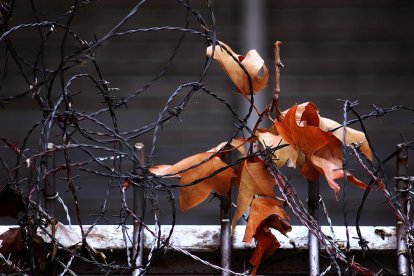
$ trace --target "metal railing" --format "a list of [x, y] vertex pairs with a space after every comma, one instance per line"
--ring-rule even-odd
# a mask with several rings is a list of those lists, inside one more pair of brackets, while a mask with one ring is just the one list
[[[410, 219], [411, 208], [410, 204], [411, 198], [411, 192], [410, 179], [408, 176], [408, 161], [407, 146], [404, 144], [398, 144], [397, 167], [396, 188], [396, 192], [397, 198], [399, 203], [402, 208], [403, 213]], [[407, 234], [408, 229], [401, 219], [397, 218], [396, 232], [397, 234], [397, 248], [398, 266], [398, 270], [399, 274], [404, 275], [411, 275], [411, 266], [409, 256], [409, 252]]]
[[[216, 246], [220, 247], [221, 261], [221, 275], [227, 276], [232, 274], [232, 250], [238, 250], [252, 247], [243, 243], [243, 226], [238, 226], [233, 237], [231, 235], [231, 189], [227, 194], [220, 197], [220, 229], [214, 226], [191, 226], [193, 237], [187, 241], [176, 238], [172, 243], [175, 247], [184, 250], [210, 250]], [[410, 258], [407, 233], [408, 230], [404, 222], [397, 218], [396, 228], [390, 227], [361, 227], [364, 236], [371, 238], [371, 249], [382, 250], [396, 250], [398, 273], [402, 275], [411, 275], [412, 260]], [[133, 219], [132, 242], [131, 246], [132, 250], [130, 263], [132, 275], [139, 275], [144, 263], [144, 248], [149, 246], [145, 238], [143, 224], [145, 205], [145, 189], [143, 182], [141, 186], [133, 185], [133, 211], [137, 218]], [[319, 264], [319, 255], [320, 243], [317, 237], [309, 231], [303, 226], [294, 226], [290, 240], [278, 233], [274, 233], [281, 242], [281, 248], [290, 249], [309, 249], [309, 276], [321, 275]], [[414, 178], [408, 176], [408, 162], [407, 145], [401, 143], [398, 147], [396, 179], [396, 197], [405, 215], [410, 219], [411, 211], [410, 201], [411, 197], [411, 182]], [[102, 241], [94, 240], [93, 235], [87, 241], [99, 249], [125, 249], [125, 243], [121, 241], [122, 234], [111, 226], [105, 226], [95, 225], [93, 230], [108, 236], [112, 241], [108, 247]], [[319, 217], [319, 207], [321, 200], [319, 193], [319, 182], [308, 182], [308, 213], [317, 221]], [[55, 185], [55, 180], [46, 183], [45, 196], [45, 205], [50, 214], [54, 213], [57, 196]], [[135, 148], [138, 160], [133, 167], [134, 173], [139, 176], [142, 172], [138, 171], [145, 165], [145, 149], [143, 143], [136, 143]], [[338, 235], [337, 240], [346, 239], [343, 227], [335, 226]], [[186, 226], [176, 226], [177, 237], [185, 236]], [[201, 237], [211, 236], [219, 234], [220, 239], [212, 238], [207, 242], [200, 242]], [[224, 156], [225, 162], [231, 163], [231, 152], [226, 152]], [[352, 242], [350, 250], [356, 250], [361, 249], [357, 242]], [[323, 231], [332, 231], [332, 227], [322, 227]], [[200, 247], [200, 244], [209, 244], [211, 246]], [[47, 166], [47, 158], [44, 165]], [[89, 226], [84, 226], [86, 230]]]

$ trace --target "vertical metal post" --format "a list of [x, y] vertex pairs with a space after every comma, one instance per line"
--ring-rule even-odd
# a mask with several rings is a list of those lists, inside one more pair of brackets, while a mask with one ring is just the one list
[[[319, 241], [317, 237], [309, 231], [308, 235], [309, 257], [309, 276], [315, 276], [319, 275]], [[311, 182], [313, 181], [308, 181], [308, 211], [311, 216], [318, 222], [319, 216], [319, 181]]]
[[[243, 54], [252, 49], [256, 49], [257, 51], [265, 61], [268, 60], [266, 54], [269, 48], [266, 42], [269, 40], [267, 36], [267, 25], [266, 16], [267, 0], [244, 0], [240, 2], [241, 14], [240, 31], [241, 45]], [[263, 110], [267, 105], [269, 97], [269, 89], [265, 88], [262, 92], [255, 95], [254, 104], [259, 110]], [[240, 98], [240, 114], [246, 114], [250, 107], [250, 102]], [[256, 112], [252, 112], [248, 120], [247, 124], [249, 128], [253, 129], [258, 119], [258, 116]], [[247, 136], [251, 136], [248, 132], [244, 131]]]
[[[144, 237], [143, 224], [138, 220], [134, 218], [133, 225], [133, 249], [132, 260], [136, 262], [133, 265], [134, 269], [132, 273], [133, 276], [140, 275], [140, 269], [143, 265]], [[145, 188], [133, 184], [133, 211], [135, 215], [139, 218], [144, 219], [145, 203]], [[136, 162], [134, 165], [134, 173], [136, 174], [140, 173], [138, 169], [139, 167], [144, 165], [145, 155], [144, 144], [140, 143], [136, 143], [135, 148], [138, 158], [138, 165]]]
[[[44, 177], [48, 169], [52, 166], [52, 169], [56, 168], [56, 153], [54, 150], [51, 157], [49, 154], [45, 155], [41, 162], [41, 166], [42, 176], [44, 179], [44, 189], [43, 194], [45, 203], [45, 207], [50, 217], [55, 217], [56, 213], [56, 200], [58, 199], [59, 195], [56, 189], [56, 174], [49, 175], [48, 177]], [[49, 269], [50, 275], [56, 275], [57, 263], [53, 262], [51, 267]], [[55, 240], [52, 240], [52, 252], [56, 252], [58, 250], [58, 246]], [[48, 151], [54, 148], [54, 144], [48, 142], [47, 147]], [[50, 160], [52, 157], [52, 161]]]
[[[410, 185], [408, 177], [408, 159], [407, 148], [405, 144], [398, 144], [397, 167], [396, 190], [398, 201], [404, 213], [409, 219], [410, 205]], [[397, 231], [397, 249], [398, 267], [398, 271], [400, 275], [410, 275], [410, 269], [408, 256], [407, 237], [407, 230], [405, 224], [401, 220], [397, 218], [396, 233]]]
[[[231, 269], [231, 245], [232, 247], [231, 237], [231, 185], [227, 194], [221, 196], [220, 212], [221, 230], [221, 237], [220, 241], [221, 247], [221, 267], [227, 269]], [[231, 152], [225, 152], [223, 155], [223, 161], [227, 163], [227, 164], [231, 163]], [[231, 274], [222, 270], [222, 276], [228, 276]]]
[[[56, 201], [57, 197], [58, 199], [58, 194], [56, 191], [56, 175], [54, 172], [53, 175], [50, 177], [45, 178], [44, 196], [45, 202], [45, 207], [51, 217], [55, 217]], [[49, 161], [49, 155], [47, 155], [45, 159], [43, 161], [42, 168], [44, 172], [46, 171], [50, 162]], [[56, 164], [55, 152], [53, 150], [53, 168], [55, 168]], [[48, 149], [53, 149], [54, 145], [50, 143], [48, 145]]]

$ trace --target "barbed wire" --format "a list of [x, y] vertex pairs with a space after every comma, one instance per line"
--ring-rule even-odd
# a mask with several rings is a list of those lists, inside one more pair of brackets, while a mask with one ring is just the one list
[[[71, 6], [54, 20], [45, 17], [32, 0], [29, 4], [36, 22], [20, 23], [10, 27], [16, 0], [0, 0], [0, 42], [4, 47], [3, 62], [0, 80], [0, 90], [5, 87], [11, 61], [15, 64], [26, 85], [24, 90], [0, 97], [0, 105], [5, 108], [10, 104], [25, 98], [33, 102], [42, 118], [29, 127], [20, 145], [11, 141], [6, 137], [0, 137], [1, 141], [15, 158], [11, 163], [0, 157], [2, 172], [1, 186], [9, 186], [25, 201], [25, 207], [18, 211], [24, 214], [19, 221], [25, 240], [25, 244], [31, 255], [26, 265], [17, 265], [0, 253], [1, 269], [7, 269], [15, 273], [37, 274], [42, 268], [34, 253], [38, 250], [46, 250], [50, 262], [55, 262], [61, 269], [59, 273], [76, 275], [73, 262], [80, 261], [97, 267], [107, 273], [138, 269], [140, 275], [145, 274], [157, 257], [167, 249], [178, 251], [214, 269], [237, 275], [245, 275], [249, 272], [236, 272], [211, 263], [170, 243], [176, 221], [176, 204], [172, 189], [193, 186], [231, 167], [236, 167], [244, 160], [257, 156], [264, 160], [290, 210], [319, 240], [331, 262], [322, 275], [334, 268], [340, 276], [343, 267], [340, 263], [347, 264], [348, 269], [367, 275], [376, 274], [355, 261], [349, 250], [349, 234], [347, 229], [347, 250], [341, 250], [337, 243], [326, 205], [320, 200], [332, 232], [333, 240], [322, 232], [319, 223], [312, 218], [289, 180], [274, 164], [275, 152], [287, 145], [270, 148], [260, 148], [205, 177], [184, 185], [164, 183], [163, 178], [174, 175], [156, 176], [147, 169], [153, 162], [159, 141], [159, 131], [165, 123], [174, 118], [180, 119], [196, 93], [203, 93], [227, 109], [235, 121], [233, 131], [222, 150], [244, 131], [257, 141], [254, 131], [245, 124], [254, 110], [253, 92], [249, 94], [250, 104], [247, 114], [241, 117], [233, 106], [203, 83], [213, 59], [207, 58], [195, 81], [182, 83], [170, 89], [171, 93], [155, 121], [137, 128], [125, 130], [119, 123], [119, 113], [162, 79], [177, 57], [189, 35], [198, 39], [201, 45], [220, 45], [217, 38], [213, 1], [208, 1], [203, 11], [196, 10], [187, 0], [176, 0], [177, 5], [186, 11], [183, 26], [157, 26], [124, 30], [127, 21], [138, 15], [147, 1], [142, 0], [132, 7], [124, 17], [104, 34], [89, 41], [72, 27], [79, 11], [97, 6], [99, 1], [75, 0]], [[110, 80], [105, 78], [96, 54], [102, 46], [117, 38], [127, 38], [151, 32], [172, 32], [180, 34], [171, 53], [159, 70], [141, 87], [121, 98], [116, 96], [117, 88], [110, 87]], [[362, 250], [369, 251], [368, 242], [360, 235], [359, 222], [365, 202], [374, 184], [382, 191], [390, 207], [407, 227], [410, 242], [414, 232], [409, 219], [389, 188], [383, 165], [397, 153], [382, 161], [375, 149], [371, 147], [374, 157], [374, 162], [365, 159], [358, 151], [358, 145], [343, 145], [343, 170], [348, 171], [348, 159], [351, 155], [356, 158], [360, 167], [372, 179], [364, 193], [357, 215], [357, 230]], [[106, 263], [85, 240], [95, 226], [102, 221], [110, 221], [107, 216], [109, 195], [115, 188], [119, 193], [119, 212], [117, 224], [121, 227], [128, 264]], [[54, 214], [48, 211], [48, 202], [56, 200], [63, 206], [68, 224], [73, 223], [67, 206], [74, 206], [76, 221], [81, 233], [82, 242], [75, 250], [63, 246], [51, 233], [52, 247], [44, 246], [39, 249], [35, 233], [39, 230], [47, 233], [45, 226], [57, 224]], [[88, 229], [84, 229], [76, 179], [78, 171], [107, 180], [105, 196], [92, 224]], [[387, 108], [374, 107], [373, 112], [360, 116], [356, 109], [358, 103], [344, 100], [343, 125], [333, 130], [344, 128], [344, 142], [347, 134], [346, 127], [358, 123], [372, 146], [370, 135], [363, 124], [365, 120], [401, 111], [414, 112], [413, 108], [400, 105]], [[128, 247], [133, 242], [127, 231], [131, 220], [138, 221], [146, 234], [153, 238], [148, 258], [142, 266], [135, 267], [135, 261]], [[88, 112], [77, 110], [73, 102], [78, 94], [71, 91], [76, 83], [85, 80], [93, 84], [96, 90], [96, 101], [103, 100], [104, 107]], [[146, 197], [145, 206], [153, 213], [156, 229], [152, 230], [145, 222], [144, 216], [139, 216], [128, 203], [125, 182], [135, 187], [144, 188]], [[24, 58], [15, 46], [15, 35], [23, 31], [31, 31], [41, 43], [32, 58]], [[162, 192], [167, 197], [171, 210], [171, 229], [166, 237], [162, 236], [159, 205], [159, 196]], [[59, 54], [57, 67], [53, 68], [47, 65], [48, 53], [46, 49], [47, 44], [55, 35], [57, 29], [64, 31], [58, 49]], [[147, 161], [143, 165], [132, 143], [152, 131], [152, 138]], [[52, 187], [51, 183], [58, 173], [65, 173], [63, 178], [72, 197], [66, 203]], [[345, 227], [348, 227], [347, 206], [347, 190], [345, 186], [342, 201]], [[201, 162], [183, 170], [179, 174], [202, 165], [221, 153], [221, 149]], [[70, 69], [81, 68], [88, 63], [91, 68], [72, 75]], [[396, 273], [376, 262], [380, 272]], [[71, 257], [65, 258], [55, 253], [57, 247]], [[75, 49], [69, 50], [68, 39], [73, 39], [76, 43]], [[29, 149], [28, 144], [34, 141], [38, 145], [36, 150]], [[130, 164], [137, 166], [136, 172], [126, 167]], [[246, 74], [246, 70], [236, 58], [232, 56]], [[348, 119], [349, 112], [355, 115], [356, 119]], [[405, 142], [408, 148], [412, 148], [412, 142]], [[102, 119], [103, 115], [108, 116], [109, 121]], [[250, 91], [253, 82], [249, 77]], [[413, 253], [411, 243], [410, 258]]]

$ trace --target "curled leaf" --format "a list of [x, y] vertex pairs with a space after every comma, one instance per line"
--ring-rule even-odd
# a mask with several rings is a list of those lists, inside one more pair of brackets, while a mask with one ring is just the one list
[[267, 258], [273, 255], [276, 249], [280, 248], [280, 244], [276, 237], [270, 232], [266, 231], [262, 228], [261, 228], [256, 232], [255, 237], [257, 243], [256, 247], [249, 261], [254, 267], [250, 275], [255, 276], [260, 265], [262, 260]]
[[[328, 120], [324, 118], [320, 118], [316, 106], [312, 103], [308, 103], [300, 106], [296, 105], [285, 112], [284, 117], [281, 122], [274, 122], [278, 132], [283, 139], [287, 141], [298, 154], [303, 154], [305, 158], [302, 160], [297, 159], [296, 155], [291, 155], [292, 161], [296, 160], [296, 164], [301, 167], [301, 174], [311, 181], [317, 180], [320, 174], [324, 175], [328, 183], [336, 193], [340, 190], [339, 186], [334, 180], [345, 177], [351, 182], [361, 188], [365, 188], [365, 184], [348, 173], [346, 173], [341, 169], [342, 165], [342, 153], [341, 149], [342, 143], [333, 132], [328, 132], [321, 129], [321, 121], [323, 121], [322, 126], [331, 125]], [[362, 133], [352, 129], [352, 134], [348, 137], [346, 142], [351, 142], [360, 143]], [[362, 148], [369, 157], [370, 152], [369, 145]], [[358, 141], [353, 140], [358, 138]]]
[[287, 232], [291, 231], [291, 227], [289, 223], [289, 218], [285, 212], [281, 207], [282, 203], [275, 198], [262, 198], [258, 197], [253, 199], [251, 206], [247, 225], [243, 241], [247, 243], [251, 242], [253, 237], [260, 227], [265, 228], [265, 229], [270, 227], [275, 229], [285, 235]]
[[167, 165], [162, 165], [151, 168], [150, 171], [155, 174], [160, 175], [175, 175], [181, 178], [180, 179], [179, 183], [183, 185], [191, 184], [196, 181], [200, 181], [199, 183], [179, 188], [180, 192], [180, 209], [185, 212], [196, 206], [205, 200], [213, 190], [222, 195], [228, 192], [230, 188], [232, 178], [236, 177], [236, 175], [233, 168], [222, 169], [228, 165], [217, 156], [211, 157], [215, 152], [203, 152], [186, 158], [171, 166]]
[[21, 252], [26, 250], [25, 242], [23, 234], [22, 228], [10, 228], [10, 229], [0, 235], [0, 239], [1, 243], [0, 252], [3, 256], [7, 256], [11, 253]]
[[289, 223], [289, 219], [287, 215], [281, 207], [281, 203], [277, 200], [273, 198], [255, 198], [252, 202], [244, 239], [244, 242], [251, 243], [253, 236], [257, 243], [256, 247], [249, 261], [255, 267], [250, 275], [256, 275], [257, 270], [260, 265], [262, 259], [270, 257], [276, 249], [280, 247], [280, 244], [276, 237], [270, 232], [269, 227], [274, 228], [284, 235], [291, 230], [291, 226]]
[[[360, 145], [359, 149], [368, 159], [372, 160], [372, 152], [366, 138], [365, 134], [361, 131], [359, 131], [349, 127], [346, 128], [346, 142], [343, 141], [343, 133], [344, 129], [341, 124], [335, 121], [328, 118], [322, 117], [319, 114], [319, 110], [313, 102], [307, 102], [301, 104], [297, 106], [296, 115], [295, 117], [298, 124], [299, 124], [303, 121], [302, 116], [306, 109], [308, 110], [308, 115], [306, 117], [307, 125], [319, 126], [320, 129], [326, 132], [331, 132], [336, 137], [343, 143], [347, 145], [354, 143]], [[281, 113], [284, 115], [290, 110], [287, 110]]]
[[[219, 45], [208, 47], [206, 53], [208, 57], [213, 57], [221, 66], [236, 86], [241, 94], [248, 95], [252, 93], [250, 92], [256, 93], [267, 86], [268, 79], [269, 75], [267, 67], [264, 65], [264, 61], [257, 52], [256, 50], [251, 50], [244, 56], [236, 54], [229, 46], [219, 41]], [[251, 86], [250, 84], [249, 75], [251, 80]]]
[[238, 173], [239, 175], [239, 191], [237, 201], [237, 206], [232, 222], [232, 226], [233, 232], [237, 222], [250, 205], [255, 195], [275, 197], [274, 187], [275, 183], [274, 179], [266, 168], [263, 160], [255, 156], [252, 160], [246, 159], [242, 164]]

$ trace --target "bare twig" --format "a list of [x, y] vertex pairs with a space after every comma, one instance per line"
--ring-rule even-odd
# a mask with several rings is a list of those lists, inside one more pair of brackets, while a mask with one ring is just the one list
[[275, 74], [274, 87], [272, 104], [270, 110], [270, 112], [276, 112], [276, 120], [279, 121], [281, 120], [281, 113], [279, 107], [279, 95], [281, 90], [280, 87], [280, 68], [284, 66], [281, 61], [280, 54], [280, 48], [282, 44], [282, 42], [277, 40], [274, 44], [274, 56]]

